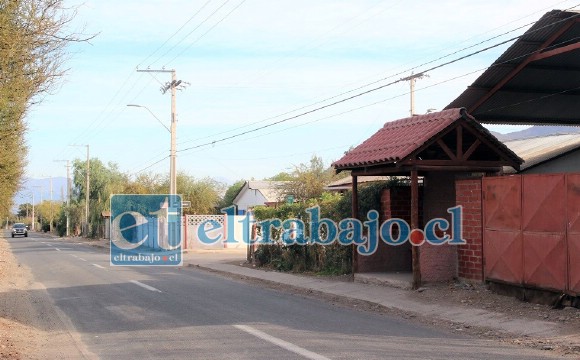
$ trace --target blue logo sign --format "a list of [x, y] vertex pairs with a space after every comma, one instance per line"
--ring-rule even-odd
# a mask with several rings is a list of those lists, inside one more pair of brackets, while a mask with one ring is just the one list
[[177, 266], [182, 265], [181, 216], [182, 204], [180, 195], [111, 195], [111, 210], [110, 237], [111, 241], [110, 262], [112, 266]]

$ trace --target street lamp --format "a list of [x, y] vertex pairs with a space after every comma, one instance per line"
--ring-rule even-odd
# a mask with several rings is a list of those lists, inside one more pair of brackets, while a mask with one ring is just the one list
[[175, 121], [172, 121], [171, 125], [171, 129], [166, 126], [148, 107], [142, 105], [134, 104], [127, 104], [128, 107], [136, 107], [146, 109], [170, 134], [171, 141], [170, 154], [170, 188], [169, 192], [171, 196], [176, 194], [176, 153], [176, 130]]

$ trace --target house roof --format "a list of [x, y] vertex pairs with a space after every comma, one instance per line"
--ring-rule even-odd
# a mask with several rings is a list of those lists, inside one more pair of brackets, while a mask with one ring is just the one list
[[501, 56], [458, 97], [447, 106], [448, 109], [463, 107], [479, 121], [485, 123], [512, 124], [559, 124], [580, 125], [580, 65], [578, 60], [580, 56], [580, 12], [554, 10], [545, 14], [507, 49]]
[[[370, 182], [383, 181], [387, 181], [391, 179], [393, 177], [389, 176], [363, 176], [365, 177], [361, 177], [356, 181], [359, 183]], [[334, 187], [346, 185], [351, 185], [352, 183], [352, 178], [350, 175], [335, 181], [327, 185], [327, 187]]]
[[501, 151], [515, 163], [522, 162], [515, 154], [499, 141], [486, 129], [462, 108], [454, 108], [441, 111], [397, 120], [385, 123], [383, 127], [373, 135], [333, 164], [337, 171], [361, 167], [396, 163], [408, 158], [415, 153], [422, 149], [438, 135], [454, 125], [459, 121], [465, 122], [475, 132]]
[[[565, 154], [572, 151], [580, 148], [580, 136], [577, 134], [556, 134], [552, 135], [514, 140], [504, 142], [509, 148], [526, 161], [521, 166], [521, 171]], [[504, 172], [515, 172], [511, 169], [505, 169]]]
[[[352, 176], [349, 175], [336, 181], [332, 182], [324, 187], [325, 190], [346, 190], [351, 189], [352, 183]], [[357, 179], [358, 184], [370, 182], [386, 181], [390, 180], [393, 176], [362, 176]]]
[[263, 195], [267, 202], [278, 202], [280, 199], [280, 192], [284, 185], [288, 183], [287, 181], [246, 181], [244, 185], [240, 189], [236, 195], [233, 202], [235, 203], [240, 195], [244, 190], [254, 190], [258, 191]]

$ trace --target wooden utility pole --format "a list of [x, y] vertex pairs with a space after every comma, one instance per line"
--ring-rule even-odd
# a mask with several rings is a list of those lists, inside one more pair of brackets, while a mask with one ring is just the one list
[[412, 74], [409, 76], [401, 79], [401, 81], [409, 81], [410, 85], [410, 116], [415, 116], [415, 94], [414, 96], [415, 90], [415, 83], [417, 79], [421, 79], [429, 76], [422, 73], [418, 73], [420, 74]]

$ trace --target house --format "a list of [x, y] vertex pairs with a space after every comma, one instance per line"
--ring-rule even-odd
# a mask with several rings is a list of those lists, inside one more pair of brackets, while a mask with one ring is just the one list
[[242, 215], [246, 213], [248, 209], [258, 205], [275, 206], [284, 201], [283, 190], [284, 185], [289, 182], [283, 181], [255, 181], [246, 181], [233, 200], [233, 204], [236, 206], [237, 214]]

